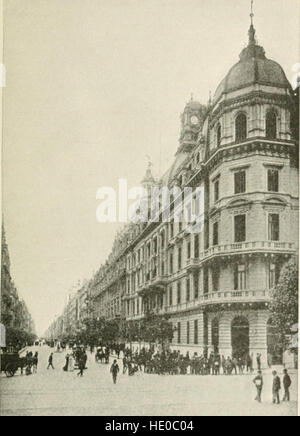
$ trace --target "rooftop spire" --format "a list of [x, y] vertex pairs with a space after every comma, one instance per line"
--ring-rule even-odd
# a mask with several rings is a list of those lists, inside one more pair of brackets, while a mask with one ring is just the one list
[[253, 9], [254, 0], [251, 0], [251, 11], [250, 15], [251, 21], [251, 25], [253, 25], [254, 12]]
[[148, 166], [146, 172], [146, 173], [142, 181], [142, 184], [145, 185], [153, 185], [155, 182], [155, 180], [152, 174], [151, 168], [153, 167], [153, 162], [152, 164], [150, 156], [147, 155], [148, 162]]
[[251, 22], [250, 27], [248, 32], [249, 38], [248, 46], [242, 50], [241, 54], [240, 55], [240, 60], [242, 61], [251, 58], [255, 58], [266, 59], [265, 52], [263, 48], [264, 47], [259, 46], [256, 37], [256, 31], [254, 27], [253, 21], [254, 15], [254, 0], [251, 0], [251, 5], [250, 16]]
[[256, 32], [254, 27], [253, 22], [254, 15], [253, 6], [254, 0], [251, 0], [251, 14], [250, 12], [251, 23], [250, 28], [248, 33], [249, 35], [249, 45], [254, 45], [256, 44], [255, 35]]

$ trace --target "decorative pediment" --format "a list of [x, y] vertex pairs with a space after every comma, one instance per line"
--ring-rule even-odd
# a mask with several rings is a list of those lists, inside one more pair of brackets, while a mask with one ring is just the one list
[[287, 203], [285, 200], [278, 196], [271, 196], [267, 198], [266, 198], [264, 202], [263, 203], [263, 208], [269, 211], [274, 209], [276, 211], [284, 210], [287, 205]]
[[230, 201], [228, 205], [227, 204], [227, 209], [231, 209], [231, 213], [237, 214], [244, 213], [248, 212], [249, 211], [251, 207], [253, 202], [248, 200], [249, 199], [239, 198], [241, 199], [237, 199]]
[[285, 200], [278, 196], [270, 196], [263, 202], [266, 204], [276, 204], [286, 206], [287, 204], [287, 202]]

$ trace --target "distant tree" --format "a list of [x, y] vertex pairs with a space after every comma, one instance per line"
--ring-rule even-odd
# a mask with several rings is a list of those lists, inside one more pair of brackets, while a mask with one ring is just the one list
[[36, 335], [32, 333], [29, 333], [21, 329], [8, 327], [6, 330], [6, 343], [7, 347], [12, 347], [17, 350], [21, 349], [27, 345], [33, 345], [35, 340], [36, 340]]
[[126, 319], [120, 319], [119, 330], [119, 338], [122, 343], [126, 342], [128, 338], [127, 337], [127, 327], [128, 321], [127, 323]]
[[278, 283], [272, 292], [272, 295], [270, 309], [272, 317], [272, 322], [283, 339], [286, 335], [290, 335], [293, 328], [298, 322], [298, 263], [295, 259], [291, 259], [282, 269]]
[[93, 319], [87, 318], [84, 322], [84, 329], [82, 333], [83, 339], [83, 343], [91, 345], [95, 345], [104, 340], [106, 322], [104, 318]]
[[107, 320], [105, 323], [103, 330], [103, 341], [106, 343], [113, 343], [117, 342], [120, 336], [120, 321], [117, 319], [113, 319], [111, 320]]
[[141, 341], [141, 339], [140, 322], [135, 320], [131, 321], [126, 322], [123, 334], [124, 339], [130, 344], [131, 347], [132, 342], [137, 342]]
[[97, 344], [99, 340], [99, 335], [101, 338], [102, 330], [100, 327], [100, 322], [95, 319], [87, 318], [82, 321], [83, 326], [78, 325], [72, 333], [71, 335], [67, 335], [69, 341], [79, 344], [89, 345], [93, 345]]
[[159, 316], [153, 313], [148, 313], [143, 321], [141, 328], [141, 336], [144, 341], [149, 343], [150, 345], [156, 343], [160, 344], [164, 348], [166, 344], [172, 341], [174, 333], [174, 328], [172, 324], [169, 320], [169, 317], [165, 316]]

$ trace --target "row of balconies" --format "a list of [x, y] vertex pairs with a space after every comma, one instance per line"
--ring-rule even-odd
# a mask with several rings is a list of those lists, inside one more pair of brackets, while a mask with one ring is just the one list
[[295, 253], [295, 244], [288, 242], [262, 241], [250, 241], [252, 242], [247, 242], [228, 244], [220, 245], [212, 247], [200, 253], [199, 254], [199, 258], [193, 258], [187, 259], [181, 270], [177, 270], [167, 276], [167, 274], [161, 275], [158, 270], [155, 276], [149, 272], [144, 283], [140, 283], [137, 287], [137, 291], [142, 291], [155, 286], [163, 286], [167, 285], [169, 277], [178, 278], [187, 270], [199, 267], [203, 262], [217, 256], [243, 254], [261, 253], [280, 254], [284, 254], [289, 255]]
[[[213, 246], [207, 250], [202, 252], [199, 257], [202, 258], [206, 257], [215, 252], [220, 253], [224, 249], [227, 253], [231, 249], [235, 250], [240, 248], [248, 250], [249, 249], [254, 250], [258, 248], [261, 249], [268, 248], [272, 246], [272, 248], [285, 248], [289, 244], [284, 242], [266, 241], [255, 242], [246, 242], [242, 244], [238, 243], [227, 244], [223, 245]], [[129, 271], [134, 272], [140, 269], [143, 264], [148, 263], [160, 257], [164, 256], [168, 253], [168, 249], [183, 241], [185, 237], [191, 234], [190, 227], [183, 228], [180, 232], [174, 235], [169, 239], [168, 244], [165, 245], [163, 249], [159, 249], [154, 253], [152, 252], [150, 256], [140, 260], [138, 263], [127, 268], [127, 272]], [[261, 245], [259, 248], [259, 244]]]
[[[214, 304], [224, 304], [229, 305], [237, 303], [241, 304], [245, 304], [264, 303], [268, 305], [270, 298], [270, 290], [265, 289], [263, 290], [256, 290], [222, 291], [200, 295], [198, 299], [197, 299], [179, 304], [175, 304], [170, 306], [165, 305], [163, 308], [156, 310], [157, 314], [163, 315], [166, 314], [172, 314], [191, 310], [199, 308], [204, 308], [209, 305]], [[131, 315], [126, 319], [141, 319], [146, 314], [142, 313]]]
[[[144, 292], [152, 289], [159, 288], [164, 289], [168, 283], [170, 276], [173, 279], [180, 278], [185, 274], [187, 270], [200, 267], [202, 263], [215, 257], [216, 256], [222, 256], [242, 254], [264, 253], [269, 254], [282, 254], [289, 255], [295, 253], [295, 244], [288, 242], [264, 241], [251, 241], [249, 242], [233, 243], [214, 246], [200, 253], [198, 258], [191, 258], [186, 260], [185, 264], [183, 263], [182, 268], [173, 272], [172, 274], [161, 274], [158, 267], [156, 273], [148, 272], [144, 282], [136, 286], [135, 292]], [[127, 294], [131, 296], [130, 293]]]

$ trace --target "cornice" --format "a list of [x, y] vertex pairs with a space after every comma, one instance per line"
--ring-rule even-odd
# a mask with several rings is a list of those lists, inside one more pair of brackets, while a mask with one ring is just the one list
[[217, 119], [219, 119], [224, 113], [232, 111], [235, 108], [247, 104], [251, 105], [262, 104], [275, 104], [278, 106], [286, 108], [292, 106], [292, 97], [287, 95], [282, 95], [274, 93], [269, 93], [262, 91], [252, 91], [245, 95], [239, 96], [226, 100], [222, 101], [216, 109], [212, 111], [210, 119], [209, 126], [211, 129], [215, 124]]
[[261, 154], [264, 156], [278, 157], [285, 158], [289, 158], [292, 152], [291, 149], [295, 147], [295, 143], [292, 141], [273, 141], [269, 141], [262, 138], [256, 137], [258, 138], [252, 138], [242, 143], [232, 143], [225, 146], [216, 150], [208, 160], [205, 165], [208, 172], [210, 172], [215, 167], [220, 164], [223, 158], [246, 154], [247, 154], [249, 157], [250, 153]]

